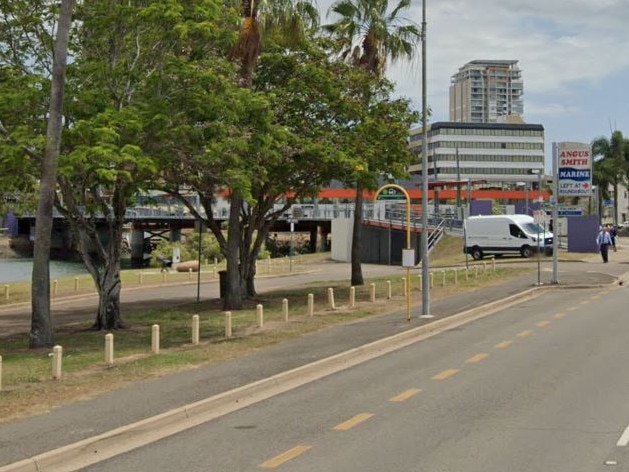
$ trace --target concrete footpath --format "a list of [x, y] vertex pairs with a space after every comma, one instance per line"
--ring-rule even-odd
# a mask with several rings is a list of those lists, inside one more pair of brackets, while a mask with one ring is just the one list
[[[50, 471], [73, 470], [89, 464], [84, 457], [91, 456], [96, 461], [124, 451], [123, 445], [132, 445], [135, 435], [143, 434], [151, 440], [159, 439], [158, 430], [171, 434], [259, 400], [321, 377], [418, 340], [440, 330], [446, 330], [508, 306], [545, 289], [589, 288], [624, 282], [625, 272], [629, 271], [629, 249], [619, 248], [618, 252], [610, 254], [610, 263], [604, 265], [596, 255], [588, 255], [583, 262], [560, 262], [559, 285], [550, 285], [552, 265], [547, 258], [541, 266], [540, 276], [543, 286], [537, 286], [538, 274], [535, 270], [493, 286], [431, 301], [431, 319], [420, 318], [421, 305], [413, 305], [411, 322], [406, 321], [404, 306], [389, 314], [331, 327], [228, 362], [202, 367], [150, 380], [135, 383], [123, 389], [110, 392], [94, 398], [58, 408], [46, 414], [22, 419], [0, 425], [0, 471]], [[313, 269], [310, 273], [292, 276], [290, 285], [333, 279], [339, 276], [349, 278], [349, 264], [329, 263]], [[366, 279], [382, 273], [404, 274], [400, 268], [385, 268], [381, 266], [365, 266]], [[259, 284], [260, 291], [288, 285], [287, 281], [276, 278]], [[82, 301], [76, 300], [62, 309], [71, 312], [70, 305], [79, 309]], [[273, 389], [262, 391], [271, 382]], [[525, 264], [535, 267], [535, 260]], [[0, 332], [3, 317], [0, 311]]]

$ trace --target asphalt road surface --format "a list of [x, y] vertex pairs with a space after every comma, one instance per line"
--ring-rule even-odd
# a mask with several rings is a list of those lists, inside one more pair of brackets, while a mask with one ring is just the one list
[[91, 472], [132, 470], [139, 471], [205, 471], [220, 472], [272, 470], [297, 472], [342, 471], [370, 472], [417, 471], [442, 472], [591, 472], [629, 469], [629, 317], [626, 310], [627, 287], [614, 285], [607, 288], [550, 291], [493, 315], [320, 380], [85, 469]]

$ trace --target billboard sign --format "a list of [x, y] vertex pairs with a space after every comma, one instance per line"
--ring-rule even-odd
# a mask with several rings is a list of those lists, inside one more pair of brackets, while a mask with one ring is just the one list
[[556, 154], [558, 174], [558, 196], [586, 196], [588, 197], [592, 195], [592, 152], [590, 144], [569, 142], [562, 142], [557, 144]]

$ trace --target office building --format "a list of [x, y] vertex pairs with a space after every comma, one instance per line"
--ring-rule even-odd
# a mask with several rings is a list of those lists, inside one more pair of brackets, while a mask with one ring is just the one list
[[512, 117], [521, 117], [523, 113], [523, 84], [521, 71], [518, 66], [518, 60], [474, 60], [464, 65], [451, 79], [449, 98], [449, 120], [454, 122], [491, 123], [506, 121], [514, 121]]
[[[530, 182], [535, 183], [538, 178], [537, 173], [544, 173], [544, 127], [538, 124], [510, 123], [477, 123], [437, 122], [430, 125], [428, 131], [428, 173], [430, 182], [443, 181], [483, 181], [485, 187], [496, 186], [514, 186], [519, 183]], [[422, 174], [421, 154], [423, 133], [421, 128], [415, 128], [410, 133], [410, 147], [417, 155], [417, 164], [410, 167], [411, 174]]]

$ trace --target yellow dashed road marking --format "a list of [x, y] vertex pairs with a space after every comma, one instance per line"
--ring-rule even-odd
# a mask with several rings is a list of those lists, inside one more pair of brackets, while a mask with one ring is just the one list
[[530, 335], [534, 333], [533, 332], [532, 330], [525, 330], [517, 334], [518, 337], [525, 337]]
[[483, 360], [489, 356], [489, 354], [485, 353], [479, 353], [466, 360], [467, 363], [475, 363], [479, 362]]
[[313, 446], [305, 446], [301, 445], [293, 448], [266, 461], [259, 465], [259, 467], [269, 469], [277, 468], [284, 463], [297, 457], [309, 450]]
[[579, 309], [581, 307], [577, 306], [573, 306], [575, 307], [568, 308], [567, 311], [575, 311]]
[[408, 399], [421, 392], [421, 389], [412, 388], [405, 391], [389, 399], [391, 400], [388, 401], [395, 402], [402, 402]]
[[565, 314], [567, 313], [558, 313], [553, 316], [554, 319], [560, 319], [568, 315]]
[[551, 324], [550, 323], [549, 321], [543, 321], [536, 323], [537, 326], [542, 328], [546, 327]]
[[580, 305], [585, 305], [591, 302], [589, 301], [591, 300], [582, 300], [584, 301], [580, 302]]
[[460, 371], [457, 369], [447, 369], [438, 374], [431, 378], [434, 380], [444, 380], [454, 375]]
[[373, 416], [373, 414], [367, 413], [361, 413], [346, 421], [335, 426], [332, 430], [339, 431], [346, 431], [365, 421]]
[[596, 295], [590, 298], [593, 300], [597, 300], [601, 299], [601, 295]]
[[495, 345], [495, 348], [503, 349], [509, 347], [512, 343], [512, 341], [503, 341]]

